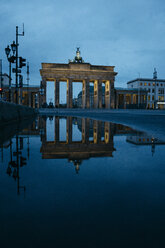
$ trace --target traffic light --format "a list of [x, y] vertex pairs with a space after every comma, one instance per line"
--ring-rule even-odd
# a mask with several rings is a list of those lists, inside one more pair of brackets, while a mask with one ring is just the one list
[[26, 59], [21, 57], [19, 57], [19, 68], [21, 68], [25, 66], [26, 66]]

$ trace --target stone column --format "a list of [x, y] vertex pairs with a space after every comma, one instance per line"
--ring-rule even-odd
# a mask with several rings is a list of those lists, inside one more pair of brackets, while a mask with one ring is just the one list
[[111, 107], [111, 96], [110, 85], [110, 81], [108, 81], [110, 80], [106, 81], [105, 86], [105, 107], [106, 109], [110, 109]]
[[97, 143], [98, 139], [98, 133], [97, 122], [95, 119], [93, 122], [93, 140], [95, 144]]
[[102, 82], [103, 81], [99, 80], [98, 85], [98, 98], [99, 104], [99, 108], [102, 108]]
[[86, 80], [86, 108], [90, 108], [90, 84], [89, 80]]
[[72, 117], [67, 117], [67, 121], [66, 130], [67, 128], [66, 133], [66, 141], [67, 143], [71, 143], [72, 141]]
[[89, 80], [83, 80], [83, 84], [82, 95], [82, 108], [89, 108], [90, 106], [90, 89]]
[[43, 99], [43, 103], [46, 103], [46, 80], [42, 80], [43, 87], [44, 91]]
[[55, 107], [57, 107], [58, 109], [59, 105], [59, 80], [56, 80], [55, 83]]
[[106, 122], [105, 121], [104, 130], [104, 139], [106, 144], [110, 143], [113, 144], [113, 138], [115, 131], [115, 125], [114, 123]]
[[84, 79], [82, 85], [83, 86], [82, 89], [82, 108], [84, 109], [86, 106], [86, 97], [85, 92], [86, 84], [85, 86], [86, 83]]
[[115, 97], [114, 90], [115, 92], [114, 87], [114, 79], [111, 79], [110, 84], [110, 108], [113, 109], [115, 108]]
[[96, 144], [100, 142], [101, 140], [101, 121], [98, 121], [94, 120], [93, 123], [93, 135], [94, 143]]
[[[44, 102], [45, 104], [46, 102], [46, 79], [42, 79], [41, 83], [41, 87], [43, 91], [43, 95], [40, 95], [40, 108]], [[30, 96], [29, 97], [28, 95], [29, 103], [30, 105]], [[28, 94], [30, 95], [30, 91], [28, 91]]]
[[68, 80], [67, 81], [67, 108], [72, 108], [72, 80], [70, 79]]
[[82, 143], [86, 143], [86, 145], [89, 141], [89, 119], [88, 118], [86, 119], [87, 118], [82, 118]]
[[104, 127], [104, 140], [107, 145], [110, 141], [110, 123], [109, 122], [105, 122]]
[[94, 108], [98, 108], [99, 99], [98, 94], [98, 89], [99, 91], [98, 86], [98, 80], [95, 80], [94, 83]]
[[59, 141], [59, 117], [55, 116], [55, 142], [58, 143]]

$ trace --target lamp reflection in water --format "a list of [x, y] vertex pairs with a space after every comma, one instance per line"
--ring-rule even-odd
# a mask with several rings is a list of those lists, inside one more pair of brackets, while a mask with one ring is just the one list
[[[20, 189], [23, 189], [25, 193], [26, 188], [24, 187], [26, 186], [21, 186], [20, 183], [20, 174], [19, 176], [20, 171], [20, 167], [24, 167], [22, 166], [26, 165], [26, 158], [22, 156], [22, 151], [21, 151], [23, 148], [23, 141], [22, 137], [19, 138], [17, 134], [16, 136], [16, 151], [13, 152], [12, 149], [13, 142], [11, 140], [10, 143], [10, 160], [8, 164], [7, 170], [6, 172], [8, 175], [13, 177], [16, 182], [17, 180], [17, 190], [18, 196], [20, 193]], [[13, 156], [17, 158], [14, 161]]]

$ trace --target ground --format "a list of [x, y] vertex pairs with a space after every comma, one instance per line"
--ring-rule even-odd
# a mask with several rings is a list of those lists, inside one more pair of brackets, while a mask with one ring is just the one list
[[109, 110], [94, 110], [74, 109], [40, 109], [40, 114], [54, 115], [59, 115], [76, 116], [90, 118], [105, 121], [109, 121], [111, 122], [123, 124], [131, 127], [135, 129], [140, 131], [144, 131], [153, 136], [165, 141], [165, 111], [163, 110]]

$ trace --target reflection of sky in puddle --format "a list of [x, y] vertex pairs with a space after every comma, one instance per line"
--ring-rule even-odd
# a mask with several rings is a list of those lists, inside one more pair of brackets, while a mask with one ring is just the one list
[[48, 119], [46, 120], [46, 124], [47, 128], [46, 129], [46, 136], [48, 141], [54, 141], [55, 139], [55, 118], [51, 119], [52, 120]]
[[[7, 139], [1, 148], [0, 165], [0, 195], [1, 199], [0, 212], [0, 219], [1, 241], [2, 247], [10, 247], [14, 244], [18, 247], [40, 247], [44, 246], [53, 247], [89, 247], [111, 247], [163, 247], [164, 237], [164, 226], [165, 218], [164, 214], [165, 202], [165, 168], [164, 145], [161, 141], [143, 133], [135, 131], [125, 126], [93, 121], [83, 122], [79, 119], [73, 118], [71, 141], [65, 133], [70, 122], [65, 118], [59, 118], [59, 126], [53, 117], [40, 120], [32, 125], [30, 129], [25, 129], [11, 139]], [[19, 169], [11, 166], [11, 159], [19, 163]], [[57, 131], [59, 131], [59, 141], [55, 137]], [[9, 166], [11, 170], [11, 175], [6, 173]], [[15, 169], [15, 179], [12, 177]], [[21, 162], [21, 157], [26, 159]], [[28, 165], [21, 164], [22, 162]]]

